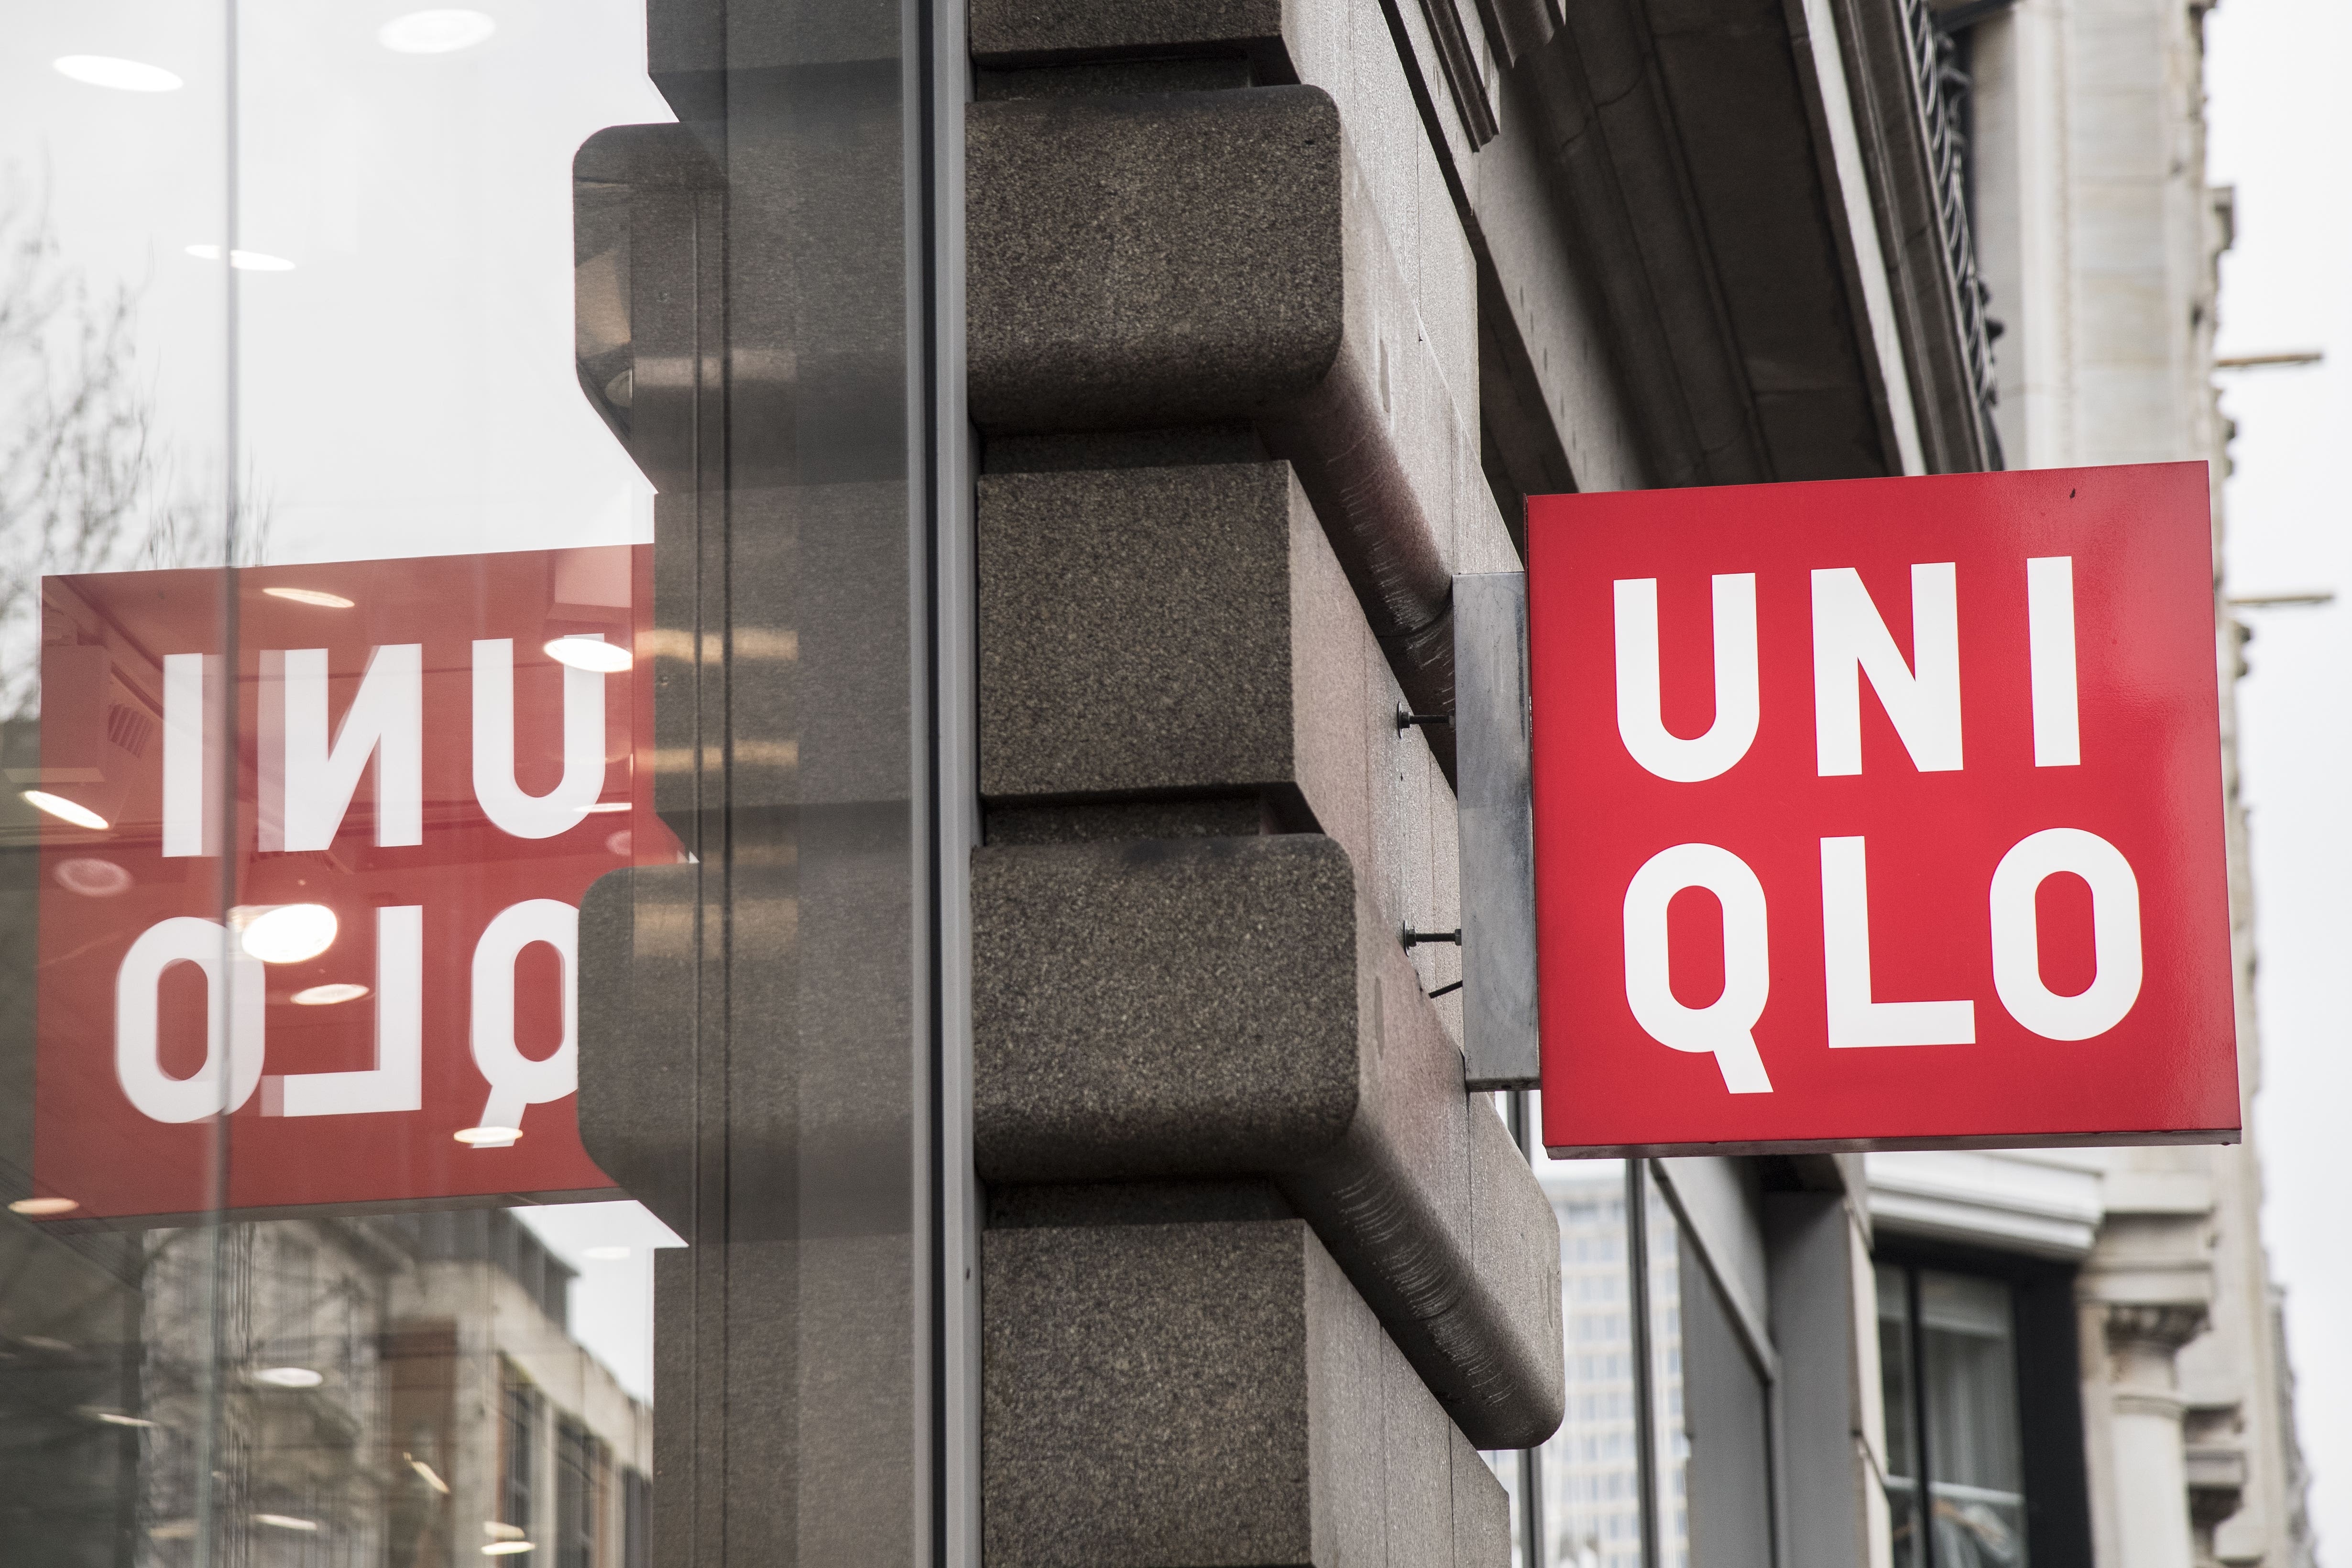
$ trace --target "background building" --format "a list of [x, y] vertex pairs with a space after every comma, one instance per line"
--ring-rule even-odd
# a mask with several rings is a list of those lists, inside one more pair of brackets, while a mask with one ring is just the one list
[[[2041, 1419], [2081, 1422], [2086, 1491], [2078, 1504], [2070, 1478], [2052, 1480], [2085, 1516], [2101, 1563], [2311, 1563], [2288, 1368], [2260, 1237], [2261, 1172], [2252, 1140], [2233, 1147], [1871, 1156], [1871, 1208], [1880, 1237], [1899, 1255], [1941, 1258], [1951, 1279], [2003, 1280], [2020, 1302], [2018, 1353], [2064, 1358], [2062, 1346], [2036, 1350], [2033, 1338], [2079, 1339], [2080, 1414], [2053, 1406]], [[1996, 421], [2011, 467], [2203, 459], [2211, 464], [2218, 567], [2229, 435], [2213, 378], [2219, 258], [2231, 239], [2231, 192], [2205, 184], [2202, 7], [2133, 0], [2021, 0], [2017, 5], [1946, 6], [1949, 78], [1968, 103], [1971, 208], [1992, 314], [2003, 322]], [[2241, 672], [2234, 621], [2225, 614], [2222, 663], [2240, 1011], [2241, 1088], [2249, 1108], [2262, 1080], [2242, 814], [2236, 795], [2233, 681]], [[2032, 1306], [2073, 1296], [2074, 1318]]]

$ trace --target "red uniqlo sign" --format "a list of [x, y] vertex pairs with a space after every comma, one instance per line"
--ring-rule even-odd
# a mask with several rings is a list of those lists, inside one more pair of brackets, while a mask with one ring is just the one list
[[1528, 523], [1545, 1143], [1558, 1152], [2234, 1140], [2240, 1121], [2224, 854], [2209, 501], [2202, 463], [1538, 498]]
[[[43, 809], [34, 1168], [37, 1193], [75, 1203], [65, 1217], [186, 1215], [217, 1202], [239, 1210], [594, 1192], [612, 1185], [582, 1150], [575, 1121], [577, 904], [587, 885], [610, 868], [678, 853], [632, 784], [650, 726], [650, 685], [625, 673], [642, 639], [650, 551], [625, 546], [242, 570], [235, 574], [236, 643], [226, 646], [223, 573], [174, 571], [56, 576], [44, 580], [41, 749], [36, 790]], [[226, 1107], [226, 1193], [216, 1187], [215, 1113]], [[234, 842], [222, 844], [222, 792], [235, 778]]]

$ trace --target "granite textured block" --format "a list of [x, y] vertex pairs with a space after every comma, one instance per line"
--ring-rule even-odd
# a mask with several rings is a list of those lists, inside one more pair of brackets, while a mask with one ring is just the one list
[[982, 1499], [984, 1558], [992, 1568], [1183, 1568], [1209, 1564], [1357, 1568], [1408, 1563], [1435, 1568], [1507, 1568], [1508, 1531], [1499, 1485], [1451, 1425], [1306, 1224], [1269, 1221], [992, 1229], [983, 1241]]
[[1284, 38], [1286, 7], [1282, 0], [977, 0], [969, 9], [968, 29], [972, 58], [982, 68], [1028, 67], [1102, 61], [1233, 57], [1247, 61], [1254, 79], [1262, 84], [1296, 80]]
[[[1291, 574], [1295, 517], [1287, 465], [1256, 464], [984, 476], [980, 483], [979, 535], [982, 795], [988, 800], [1262, 788], [1297, 783], [1304, 714], [1294, 693], [1294, 593], [1313, 591]], [[1346, 605], [1346, 584], [1329, 574]]]
[[1266, 1176], [1314, 1229], [1456, 1425], [1479, 1447], [1538, 1443], [1558, 1425], [1562, 1399], [1556, 1226], [1548, 1201], [1488, 1105], [1465, 1094], [1461, 1058], [1387, 924], [1371, 915], [1343, 848], [1317, 835], [989, 847], [973, 861], [975, 1154], [982, 1177], [992, 1183], [1063, 1183]]
[[[1265, 827], [1320, 830], [1345, 847], [1362, 884], [1391, 926], [1449, 931], [1459, 925], [1452, 798], [1423, 728], [1399, 729], [1395, 714], [1406, 703], [1308, 502], [1285, 462], [1262, 461], [989, 474], [981, 480], [978, 511], [981, 780], [991, 843], [1259, 832], [1250, 802], [1263, 802]], [[1459, 977], [1455, 949], [1423, 946], [1413, 954], [1430, 989]], [[1458, 1003], [1442, 1005], [1452, 1029]]]
[[[1454, 571], [1511, 570], [1517, 559], [1479, 474], [1475, 385], [1450, 386], [1425, 324], [1469, 318], [1453, 307], [1423, 316], [1370, 183], [1349, 153], [1331, 98], [1317, 87], [1276, 87], [1223, 91], [1045, 98], [976, 103], [968, 115], [971, 409], [991, 437], [1252, 421], [1272, 453], [1291, 462], [1400, 683], [1420, 711], [1451, 711], [1450, 580]], [[1450, 768], [1450, 744], [1442, 734], [1433, 742]]]
[[1339, 120], [1328, 94], [1303, 87], [1276, 87], [1225, 92], [1016, 100], [972, 105], [967, 122], [970, 395], [974, 416], [987, 430], [1069, 430], [1180, 425], [1240, 417], [1302, 395], [1324, 380], [1339, 351], [1343, 311]]

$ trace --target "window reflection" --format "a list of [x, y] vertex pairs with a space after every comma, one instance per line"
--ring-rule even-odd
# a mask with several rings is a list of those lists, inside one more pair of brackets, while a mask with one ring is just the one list
[[[236, 1561], [264, 1568], [422, 1567], [509, 1556], [576, 1568], [645, 1568], [652, 1423], [646, 1395], [573, 1337], [571, 1311], [583, 1277], [511, 1211], [485, 1209], [75, 1234], [8, 1220], [0, 1244], [0, 1533], [15, 1560], [68, 1567]], [[607, 1236], [640, 1235], [648, 1223], [633, 1204], [598, 1209]], [[207, 1463], [225, 1476], [206, 1508], [194, 1481]], [[596, 1287], [605, 1296], [637, 1289], [626, 1279]], [[207, 1524], [220, 1550], [199, 1552]]]
[[[125, 1099], [107, 1049], [121, 946], [166, 915], [233, 923], [245, 951], [268, 959], [268, 1070], [289, 1080], [364, 1077], [376, 1045], [384, 910], [495, 896], [520, 853], [425, 803], [447, 879], [428, 895], [362, 831], [268, 858], [282, 884], [227, 890], [215, 842], [224, 805], [198, 788], [186, 845], [162, 808], [164, 755], [235, 738], [202, 678], [191, 686], [205, 718], [174, 732], [163, 721], [173, 657], [215, 653], [243, 671], [264, 651], [334, 647], [355, 676], [374, 647], [419, 641], [391, 592], [399, 573], [446, 570], [453, 554], [494, 563], [421, 595], [460, 656], [473, 638], [512, 638], [520, 710], [570, 679], [541, 658], [551, 639], [629, 637], [633, 585], [594, 580], [650, 537], [651, 489], [580, 396], [572, 367], [572, 153], [602, 125], [670, 117], [646, 76], [643, 0], [515, 0], [497, 12], [372, 13], [264, 0], [58, 7], [0, 0], [10, 52], [0, 63], [0, 1561], [54, 1568], [417, 1568], [487, 1563], [638, 1568], [649, 1560], [651, 1248], [675, 1242], [635, 1204], [380, 1212], [595, 1185], [576, 1149], [573, 1178], [545, 1184], [492, 1168], [570, 1136], [571, 1105], [534, 1100], [521, 1152], [452, 1141], [484, 1107], [408, 1141], [378, 1106], [269, 1103], [266, 1086], [227, 1128], [202, 1113], [167, 1127]], [[207, 1058], [199, 967], [176, 951], [158, 965], [154, 1079], [184, 1084]], [[647, 832], [617, 814], [635, 713], [617, 679], [606, 731], [614, 787], [576, 834], [575, 883], [638, 856]], [[594, 748], [536, 731], [519, 714], [506, 791], [546, 798]], [[336, 943], [260, 950], [269, 905], [341, 914]], [[515, 959], [520, 992], [554, 994], [557, 950], [543, 942]], [[466, 956], [424, 952], [436, 1006], [466, 995]], [[426, 1049], [468, 1062], [467, 1019], [429, 1019]], [[544, 594], [499, 584], [527, 549], [550, 552]], [[247, 763], [233, 821], [250, 852], [258, 787]], [[442, 709], [464, 714], [470, 673], [444, 658]], [[556, 1034], [522, 1018], [516, 1054], [541, 1059]], [[288, 1158], [282, 1139], [307, 1126], [316, 1157]], [[252, 589], [235, 619], [226, 563]], [[528, 597], [528, 625], [484, 624]]]
[[1549, 1563], [1581, 1568], [1639, 1568], [1641, 1554], [1635, 1364], [1628, 1275], [1624, 1171], [1621, 1161], [1546, 1163], [1542, 1174], [1560, 1226], [1567, 1412], [1561, 1429], [1541, 1450]]
[[[1882, 1368], [1888, 1433], [1888, 1494], [1897, 1568], [2021, 1568], [2027, 1561], [2012, 1287], [2000, 1280], [1930, 1269], [1881, 1264], [1877, 1269]], [[1919, 1478], [1926, 1471], [1927, 1527], [1923, 1528]]]

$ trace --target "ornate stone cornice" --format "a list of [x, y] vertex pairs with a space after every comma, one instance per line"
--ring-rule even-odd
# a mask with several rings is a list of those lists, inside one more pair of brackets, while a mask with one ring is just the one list
[[2151, 1351], [2171, 1355], [2202, 1331], [2208, 1321], [2208, 1309], [2203, 1303], [2108, 1303], [2105, 1311], [2105, 1334], [2110, 1352]]

